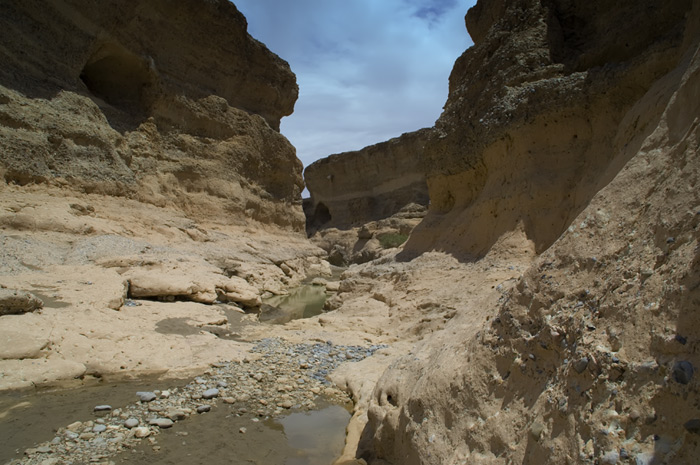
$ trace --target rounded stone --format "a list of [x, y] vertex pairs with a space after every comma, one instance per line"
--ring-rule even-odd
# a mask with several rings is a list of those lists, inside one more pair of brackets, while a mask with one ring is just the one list
[[688, 432], [700, 435], [700, 419], [691, 419], [684, 424], [684, 427]]
[[573, 366], [574, 370], [578, 373], [582, 373], [587, 367], [589, 363], [589, 359], [587, 357], [583, 357], [573, 362]]
[[689, 384], [694, 374], [694, 370], [693, 366], [690, 362], [686, 361], [680, 361], [675, 363], [672, 374], [675, 381], [681, 384]]
[[144, 438], [150, 436], [151, 432], [149, 428], [145, 427], [141, 426], [143, 427], [138, 427], [133, 430], [134, 432], [134, 436], [138, 438]]
[[199, 414], [208, 412], [211, 410], [211, 406], [209, 405], [199, 405], [196, 410]]
[[173, 421], [167, 418], [156, 418], [149, 421], [149, 424], [153, 426], [157, 426], [162, 429], [166, 429], [172, 427], [174, 423], [173, 422]]
[[156, 399], [157, 397], [155, 393], [151, 392], [145, 392], [141, 391], [143, 392], [137, 392], [136, 394], [140, 401], [143, 402], [150, 402]]
[[202, 394], [202, 398], [206, 399], [210, 399], [218, 397], [219, 393], [219, 389], [214, 388], [206, 390]]
[[138, 419], [134, 418], [127, 418], [129, 419], [125, 420], [124, 425], [126, 428], [131, 429], [137, 427], [139, 424], [140, 423]]
[[98, 405], [94, 407], [94, 411], [97, 412], [102, 412], [109, 411], [113, 408], [109, 405], [105, 405]]
[[102, 424], [98, 424], [94, 426], [92, 430], [95, 433], [100, 433], [106, 431], [107, 428], [106, 425]]

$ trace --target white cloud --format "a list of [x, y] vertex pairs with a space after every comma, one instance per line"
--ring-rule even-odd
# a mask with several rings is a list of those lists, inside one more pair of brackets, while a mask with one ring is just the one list
[[471, 43], [464, 25], [464, 16], [474, 0], [233, 0], [237, 7], [247, 18], [251, 35], [264, 43], [274, 52], [289, 62], [300, 86], [300, 96], [293, 115], [282, 120], [281, 131], [295, 145], [299, 157], [306, 166], [317, 159], [335, 153], [357, 149], [392, 138], [406, 132], [433, 125], [447, 97], [448, 77], [455, 60]]

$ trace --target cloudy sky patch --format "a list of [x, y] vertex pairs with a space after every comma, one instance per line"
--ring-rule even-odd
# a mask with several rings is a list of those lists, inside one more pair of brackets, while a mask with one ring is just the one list
[[317, 159], [335, 153], [359, 149], [423, 127], [432, 126], [439, 115], [447, 96], [448, 77], [455, 59], [472, 43], [464, 27], [464, 16], [475, 0], [233, 0], [237, 7], [247, 17], [250, 34], [288, 62], [297, 76], [301, 93], [293, 115], [282, 120], [281, 131], [296, 147], [298, 156], [306, 166]]

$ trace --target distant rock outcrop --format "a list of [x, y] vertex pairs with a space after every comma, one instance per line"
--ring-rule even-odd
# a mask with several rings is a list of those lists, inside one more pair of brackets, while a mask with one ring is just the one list
[[288, 64], [248, 35], [246, 20], [231, 2], [224, 0], [139, 0], [88, 2], [83, 0], [29, 1], [0, 3], [0, 130], [0, 171], [6, 181], [21, 184], [41, 182], [66, 185], [82, 191], [124, 196], [161, 206], [176, 205], [192, 217], [215, 217], [241, 225], [249, 219], [302, 231], [304, 219], [300, 203], [302, 165], [290, 143], [278, 131], [281, 117], [291, 114], [299, 91]]
[[430, 129], [422, 129], [357, 151], [333, 155], [317, 161], [306, 168], [304, 175], [311, 197], [305, 207], [307, 215], [307, 232], [311, 235], [320, 228], [337, 228], [344, 229], [361, 226], [366, 223], [390, 217], [409, 204], [428, 205], [428, 198], [424, 172], [420, 162], [425, 143], [431, 131]]

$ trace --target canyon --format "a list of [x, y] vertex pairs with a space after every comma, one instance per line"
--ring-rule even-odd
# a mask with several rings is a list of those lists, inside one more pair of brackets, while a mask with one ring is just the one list
[[[6, 392], [93, 384], [149, 376], [178, 379], [195, 376], [228, 363], [252, 363], [256, 342], [273, 337], [288, 343], [372, 347], [372, 356], [341, 364], [329, 374], [331, 396], [348, 395], [354, 403], [344, 451], [335, 464], [693, 463], [700, 454], [699, 356], [700, 309], [700, 162], [700, 5], [689, 0], [655, 1], [479, 0], [464, 18], [474, 44], [454, 63], [445, 109], [435, 125], [355, 152], [333, 155], [308, 166], [304, 174], [311, 196], [302, 206], [302, 167], [291, 144], [279, 132], [279, 119], [292, 113], [299, 89], [289, 65], [247, 34], [245, 17], [229, 1], [159, 0], [91, 3], [78, 0], [31, 1], [0, 4], [3, 67], [0, 71], [0, 389]], [[260, 324], [256, 312], [265, 296], [284, 295], [312, 276], [329, 292], [325, 313], [275, 326]], [[336, 281], [330, 263], [349, 266]], [[30, 453], [22, 463], [40, 463], [46, 456]], [[185, 332], [162, 331], [176, 319]]]

